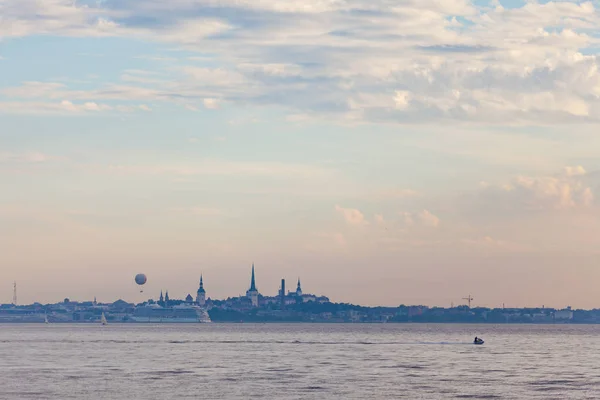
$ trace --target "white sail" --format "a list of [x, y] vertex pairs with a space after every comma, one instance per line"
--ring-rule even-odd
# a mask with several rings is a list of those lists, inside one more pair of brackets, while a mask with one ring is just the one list
[[46, 314], [45, 316], [45, 324], [49, 324], [49, 322]]
[[103, 312], [102, 314], [101, 317], [101, 324], [103, 325], [107, 325], [107, 321], [105, 316]]

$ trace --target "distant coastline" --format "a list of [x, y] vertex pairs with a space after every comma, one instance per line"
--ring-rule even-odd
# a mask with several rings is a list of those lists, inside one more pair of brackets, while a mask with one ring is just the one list
[[[419, 306], [377, 307], [365, 307], [351, 304], [326, 302], [322, 303], [315, 302], [287, 304], [283, 309], [277, 304], [268, 304], [255, 307], [243, 303], [233, 308], [225, 301], [208, 301], [206, 307], [202, 307], [173, 299], [173, 305], [155, 305], [151, 307], [160, 313], [160, 317], [143, 320], [138, 315], [146, 315], [149, 305], [145, 303], [136, 305], [119, 300], [113, 303], [102, 304], [95, 302], [66, 302], [55, 304], [42, 305], [38, 303], [26, 306], [0, 305], [0, 323], [52, 323], [99, 323], [102, 313], [110, 323], [138, 324], [167, 323], [224, 323], [228, 324], [251, 323], [323, 323], [327, 324], [344, 323], [393, 323], [397, 324], [410, 323], [430, 323], [441, 324], [445, 323], [512, 324], [600, 324], [600, 309], [589, 310], [542, 308], [502, 308], [496, 309], [462, 306], [450, 308]], [[197, 320], [188, 315], [200, 315]], [[181, 318], [182, 313], [187, 313], [185, 319]]]
[[[157, 299], [151, 299], [137, 305], [120, 299], [112, 303], [100, 303], [95, 300], [79, 302], [66, 298], [60, 303], [42, 305], [38, 303], [24, 306], [13, 304], [0, 305], [0, 322], [21, 323], [99, 323], [103, 315], [109, 323], [395, 323], [466, 323], [499, 324], [513, 323], [520, 324], [600, 324], [600, 309], [586, 310], [558, 309], [542, 307], [526, 308], [495, 308], [471, 307], [472, 297], [467, 296], [468, 305], [447, 308], [418, 305], [400, 305], [396, 307], [368, 307], [344, 303], [333, 303], [327, 296], [304, 293], [299, 277], [293, 290], [286, 292], [286, 281], [282, 279], [278, 294], [274, 296], [265, 296], [258, 291], [254, 265], [252, 263], [249, 286], [245, 295], [220, 300], [208, 298], [201, 274], [195, 298], [189, 293], [184, 299], [172, 299], [167, 291], [161, 291]], [[142, 286], [147, 278], [139, 274], [135, 282]]]

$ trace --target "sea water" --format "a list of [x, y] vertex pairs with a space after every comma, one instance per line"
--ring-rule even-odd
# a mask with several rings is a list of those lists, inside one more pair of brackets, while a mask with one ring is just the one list
[[[0, 324], [0, 399], [260, 399], [569, 399], [600, 398], [600, 326], [560, 325], [339, 324], [192, 324], [150, 325], [114, 324], [103, 326], [96, 324], [64, 325]], [[471, 343], [476, 335], [486, 340], [482, 347]]]

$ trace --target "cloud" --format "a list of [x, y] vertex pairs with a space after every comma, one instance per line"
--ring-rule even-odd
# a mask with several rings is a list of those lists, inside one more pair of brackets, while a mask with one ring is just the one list
[[420, 226], [436, 228], [440, 225], [440, 221], [439, 217], [438, 217], [427, 210], [423, 210], [415, 213], [411, 212], [400, 212], [399, 215], [401, 219], [402, 224], [407, 227], [413, 227]]
[[368, 223], [365, 218], [363, 213], [356, 209], [339, 207], [341, 206], [337, 205], [335, 207], [335, 211], [342, 215], [347, 224], [357, 226], [367, 225]]
[[565, 173], [568, 177], [584, 175], [587, 173], [585, 169], [581, 166], [577, 166], [573, 167], [572, 166], [568, 166], [564, 168]]
[[591, 188], [585, 185], [578, 177], [585, 175], [585, 170], [582, 166], [565, 168], [565, 176], [545, 176], [539, 177], [517, 176], [511, 183], [504, 186], [503, 189], [511, 196], [518, 199], [525, 204], [534, 208], [554, 208], [561, 209], [578, 207], [591, 205], [594, 197]]
[[0, 113], [13, 114], [47, 114], [70, 115], [82, 115], [113, 110], [113, 107], [105, 104], [99, 104], [94, 102], [76, 103], [70, 101], [64, 100], [60, 102], [4, 102], [0, 101]]
[[52, 156], [39, 152], [13, 153], [4, 152], [0, 152], [0, 163], [20, 163], [33, 164], [44, 163], [50, 161], [62, 159], [60, 157]]
[[405, 225], [409, 227], [413, 226], [415, 225], [415, 221], [412, 213], [408, 212], [401, 212], [400, 215], [404, 224]]
[[538, 214], [543, 215], [548, 214], [545, 218], [555, 218], [549, 214], [565, 214], [575, 215], [581, 212], [586, 213], [595, 210], [595, 198], [593, 190], [594, 176], [587, 173], [582, 166], [574, 167], [567, 167], [558, 173], [550, 175], [518, 175], [508, 181], [495, 183], [486, 182], [485, 185], [480, 185], [477, 194], [470, 196], [462, 196], [457, 205], [462, 211], [463, 216], [468, 219], [475, 218], [474, 223], [480, 224], [495, 220], [509, 221], [517, 217], [522, 224], [525, 218], [534, 218]]
[[416, 215], [424, 226], [433, 227], [438, 227], [440, 223], [440, 219], [429, 211], [427, 210], [423, 210]]
[[[60, 0], [36, 1], [1, 1], [0, 13], [3, 17], [0, 37], [7, 38], [41, 35], [84, 37], [125, 37], [165, 44], [185, 51], [185, 55], [169, 54], [169, 66], [159, 62], [155, 67], [167, 74], [160, 79], [119, 81], [82, 91], [48, 82], [37, 88], [36, 97], [44, 101], [69, 99], [116, 107], [112, 102], [134, 102], [159, 101], [176, 103], [191, 109], [202, 102], [208, 109], [216, 106], [212, 99], [218, 99], [222, 106], [232, 104], [285, 107], [289, 114], [315, 120], [327, 119], [344, 123], [379, 122], [406, 123], [434, 123], [442, 121], [463, 121], [490, 124], [547, 124], [600, 121], [600, 66], [597, 50], [600, 46], [600, 14], [595, 3], [574, 1], [525, 2], [521, 6], [508, 9], [497, 4], [475, 5], [466, 0], [440, 1], [435, 0], [391, 2], [384, 0], [311, 0], [301, 1], [177, 0], [166, 5], [158, 0], [137, 1], [127, 0], [82, 1]], [[11, 103], [24, 89], [18, 86], [5, 92]], [[188, 52], [202, 53], [205, 67], [198, 66]], [[4, 112], [18, 112], [19, 107], [3, 106]]]
[[219, 101], [218, 99], [208, 98], [203, 100], [204, 107], [208, 109], [215, 109], [219, 108]]

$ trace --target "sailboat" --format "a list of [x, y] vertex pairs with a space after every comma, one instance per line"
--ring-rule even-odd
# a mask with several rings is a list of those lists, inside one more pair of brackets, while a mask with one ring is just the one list
[[48, 318], [46, 313], [45, 315], [45, 319], [44, 323], [47, 324], [49, 324]]
[[105, 316], [103, 312], [101, 316], [101, 320], [100, 320], [102, 325], [107, 325], [107, 321]]

